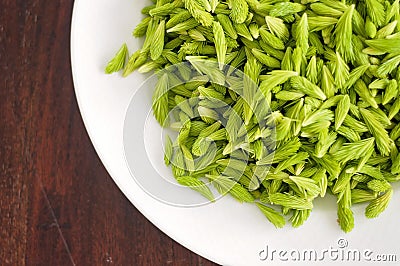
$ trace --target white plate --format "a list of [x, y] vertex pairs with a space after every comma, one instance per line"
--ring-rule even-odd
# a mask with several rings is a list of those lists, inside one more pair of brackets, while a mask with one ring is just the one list
[[[211, 204], [199, 207], [187, 208], [175, 207], [161, 202], [150, 196], [140, 188], [131, 175], [124, 157], [123, 132], [125, 114], [131, 98], [137, 88], [145, 79], [143, 75], [136, 73], [124, 79], [119, 74], [105, 75], [103, 71], [106, 64], [123, 42], [127, 42], [131, 52], [140, 47], [141, 41], [133, 38], [131, 34], [132, 30], [142, 17], [140, 10], [148, 2], [139, 0], [76, 0], [73, 14], [71, 38], [72, 66], [76, 94], [84, 122], [91, 139], [102, 161], [112, 177], [121, 190], [135, 206], [153, 223], [172, 238], [191, 250], [211, 260], [224, 265], [304, 265], [304, 262], [293, 261], [292, 255], [297, 256], [297, 251], [302, 253], [306, 250], [315, 250], [321, 259], [324, 253], [324, 261], [314, 262], [314, 265], [335, 265], [339, 263], [346, 265], [363, 265], [365, 249], [371, 251], [370, 258], [375, 259], [377, 254], [395, 254], [400, 261], [400, 246], [398, 242], [400, 231], [398, 224], [400, 216], [400, 207], [399, 194], [397, 190], [388, 209], [377, 219], [369, 220], [363, 216], [364, 205], [354, 207], [356, 227], [350, 234], [344, 234], [336, 223], [336, 209], [334, 199], [330, 197], [316, 202], [315, 207], [309, 220], [301, 228], [294, 229], [287, 225], [284, 229], [275, 229], [254, 206], [237, 202], [228, 197]], [[354, 249], [361, 254], [361, 262], [346, 261], [340, 255]], [[335, 260], [335, 250], [330, 258], [324, 249], [339, 250], [339, 258]], [[264, 261], [260, 259], [260, 253], [264, 259], [267, 252], [260, 252], [268, 247], [269, 257]], [[277, 250], [272, 258], [272, 250]], [[137, 154], [137, 156], [146, 156], [146, 154]], [[144, 140], [137, 139], [138, 143]], [[194, 196], [195, 192], [189, 194]]]

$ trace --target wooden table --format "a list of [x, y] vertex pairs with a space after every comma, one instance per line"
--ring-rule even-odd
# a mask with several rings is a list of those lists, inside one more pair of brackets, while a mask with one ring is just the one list
[[33, 0], [1, 0], [0, 5], [0, 103], [1, 110], [0, 142], [0, 265], [190, 265], [216, 265], [191, 252], [175, 242], [150, 223], [124, 196], [107, 173], [95, 152], [86, 132], [80, 115], [74, 93], [70, 65], [70, 23], [74, 1], [60, 0], [45, 1]]

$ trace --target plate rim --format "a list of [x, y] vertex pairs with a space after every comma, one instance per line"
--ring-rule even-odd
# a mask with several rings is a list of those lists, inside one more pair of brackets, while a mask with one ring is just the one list
[[[97, 154], [108, 173], [118, 188], [123, 194], [145, 218], [169, 237], [181, 245], [193, 252], [211, 261], [219, 264], [226, 265], [228, 260], [227, 256], [219, 254], [217, 257], [216, 252], [207, 251], [195, 243], [192, 239], [177, 235], [168, 225], [159, 220], [155, 217], [140, 203], [136, 200], [130, 189], [123, 186], [121, 177], [116, 172], [117, 170], [110, 166], [110, 163], [106, 160], [100, 147], [101, 145], [93, 135], [92, 128], [88, 125], [92, 124], [88, 120], [87, 111], [82, 102], [83, 102], [80, 91], [79, 73], [77, 72], [76, 61], [76, 51], [78, 47], [75, 46], [76, 38], [77, 19], [80, 13], [81, 13], [79, 7], [85, 1], [81, 0], [75, 0], [72, 13], [70, 37], [70, 55], [71, 69], [75, 95], [83, 122], [87, 133]], [[343, 235], [347, 238], [351, 238], [351, 234], [344, 235], [341, 231], [336, 235]], [[343, 265], [347, 265], [345, 261], [340, 261]], [[288, 262], [287, 265], [294, 265], [295, 263]], [[330, 263], [330, 261], [325, 261], [322, 263]], [[271, 264], [275, 264], [277, 262], [270, 262]], [[391, 204], [393, 204], [394, 199], [393, 197]], [[378, 221], [372, 222], [378, 224]], [[367, 220], [364, 216], [363, 219]], [[399, 194], [400, 191], [396, 193]]]

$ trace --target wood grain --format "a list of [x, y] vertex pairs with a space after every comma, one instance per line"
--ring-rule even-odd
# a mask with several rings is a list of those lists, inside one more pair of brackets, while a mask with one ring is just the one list
[[0, 4], [0, 103], [2, 121], [0, 128], [0, 265], [215, 265], [177, 244], [147, 221], [122, 194], [104, 169], [91, 144], [83, 125], [74, 95], [70, 66], [69, 37], [73, 1], [3, 0]]

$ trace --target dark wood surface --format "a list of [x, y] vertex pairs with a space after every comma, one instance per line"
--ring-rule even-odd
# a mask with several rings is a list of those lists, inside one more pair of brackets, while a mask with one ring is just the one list
[[61, 0], [44, 1], [34, 0], [1, 0], [0, 5], [0, 103], [1, 116], [0, 137], [0, 265], [216, 265], [191, 252], [169, 238], [143, 217], [118, 189], [100, 162], [86, 133], [75, 98], [70, 67], [69, 38], [73, 1]]

